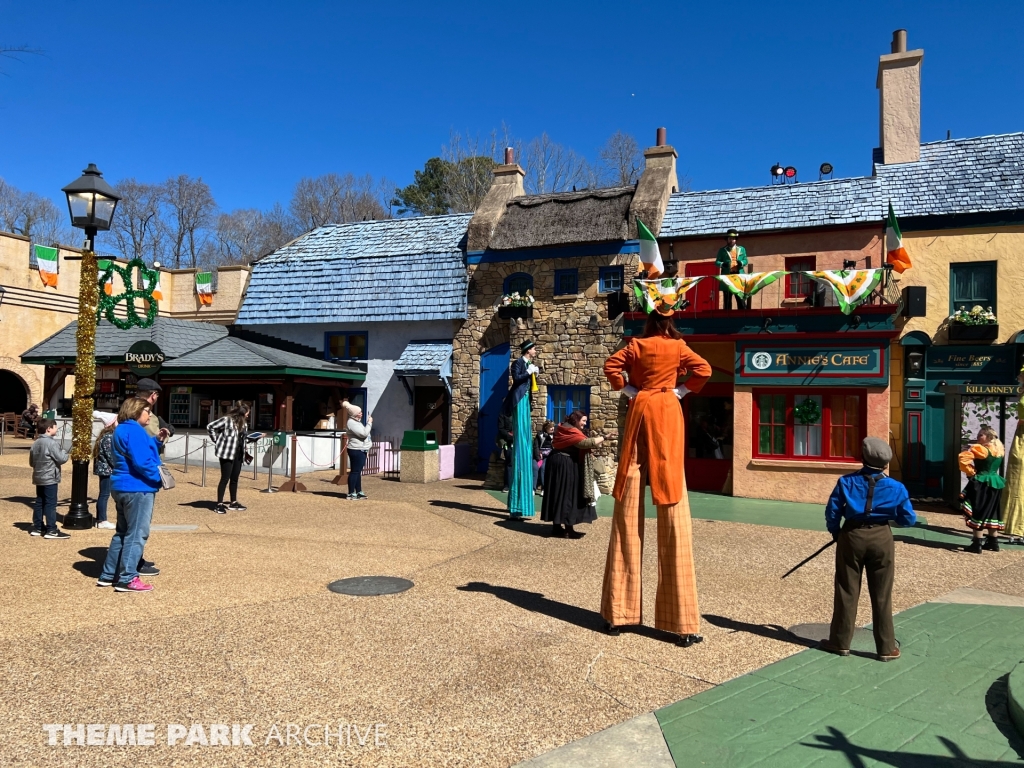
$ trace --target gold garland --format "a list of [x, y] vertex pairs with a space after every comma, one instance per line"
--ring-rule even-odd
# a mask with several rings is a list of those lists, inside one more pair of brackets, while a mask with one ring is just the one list
[[76, 343], [75, 387], [72, 413], [73, 421], [71, 458], [75, 461], [89, 461], [91, 454], [92, 432], [92, 415], [94, 408], [95, 372], [95, 343], [97, 323], [98, 283], [98, 271], [96, 254], [85, 249], [82, 253]]

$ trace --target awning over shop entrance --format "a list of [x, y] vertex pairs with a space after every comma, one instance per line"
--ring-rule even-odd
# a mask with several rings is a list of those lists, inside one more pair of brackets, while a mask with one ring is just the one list
[[394, 366], [394, 373], [402, 382], [409, 394], [411, 404], [413, 401], [413, 393], [407, 379], [419, 376], [436, 377], [442, 381], [450, 395], [453, 345], [450, 341], [438, 340], [427, 340], [423, 341], [412, 341], [408, 343]]

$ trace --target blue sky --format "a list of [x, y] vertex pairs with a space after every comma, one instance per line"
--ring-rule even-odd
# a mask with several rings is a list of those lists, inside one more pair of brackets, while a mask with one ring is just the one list
[[1024, 25], [1024, 2], [882, 2], [830, 3], [701, 2], [623, 3], [264, 2], [75, 2], [0, 0], [0, 44], [40, 47], [45, 54], [0, 63], [0, 176], [18, 187], [61, 199], [59, 189], [93, 161], [113, 181], [128, 176], [154, 182], [181, 173], [204, 177], [224, 210], [286, 203], [298, 178], [329, 172], [373, 174], [405, 185], [455, 130], [485, 134], [503, 122], [526, 140], [542, 132], [590, 157], [616, 129], [631, 132], [647, 147], [662, 124], [679, 154], [679, 168], [696, 190], [764, 184], [774, 161], [799, 167], [801, 180], [816, 180], [818, 164], [829, 160], [843, 177], [870, 173], [870, 149], [877, 144], [876, 57], [888, 51], [892, 29], [908, 28], [910, 48], [924, 47], [922, 138], [928, 140], [1024, 130], [1024, 78], [1021, 74], [1019, 35]]

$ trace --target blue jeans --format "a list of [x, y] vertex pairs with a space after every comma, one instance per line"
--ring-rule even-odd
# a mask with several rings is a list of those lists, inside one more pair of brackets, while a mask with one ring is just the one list
[[107, 509], [111, 486], [111, 476], [99, 476], [99, 493], [96, 502], [96, 522], [103, 522], [107, 521]]
[[117, 513], [116, 529], [110, 544], [100, 577], [101, 580], [128, 583], [138, 576], [138, 569], [150, 531], [155, 498], [155, 492], [125, 492], [111, 491]]
[[36, 485], [36, 497], [33, 504], [33, 529], [48, 532], [57, 531], [57, 520], [56, 515], [58, 488], [58, 484]]
[[348, 477], [348, 486], [350, 495], [362, 492], [361, 475], [367, 459], [367, 451], [348, 449], [348, 454], [350, 465], [350, 469]]
[[546, 466], [547, 457], [543, 457], [540, 463], [534, 460], [534, 488], [543, 487], [544, 477], [544, 473]]

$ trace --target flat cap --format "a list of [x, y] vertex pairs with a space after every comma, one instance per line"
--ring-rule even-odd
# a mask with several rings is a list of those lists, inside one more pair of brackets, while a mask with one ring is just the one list
[[148, 378], [143, 378], [138, 380], [136, 387], [139, 392], [162, 392], [162, 388], [155, 380]]
[[867, 437], [863, 440], [862, 447], [862, 460], [865, 466], [877, 469], [883, 469], [889, 464], [892, 459], [892, 450], [886, 441], [876, 437]]

